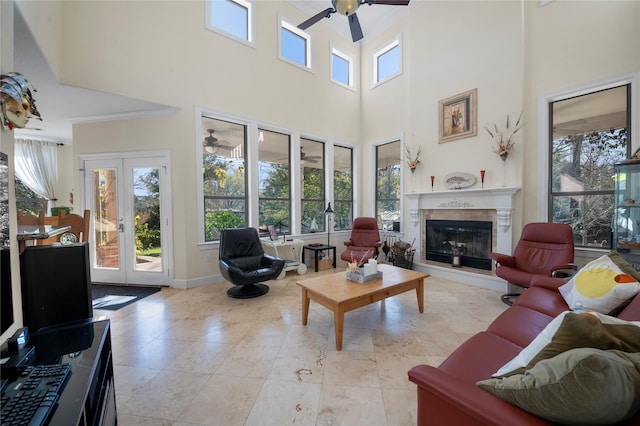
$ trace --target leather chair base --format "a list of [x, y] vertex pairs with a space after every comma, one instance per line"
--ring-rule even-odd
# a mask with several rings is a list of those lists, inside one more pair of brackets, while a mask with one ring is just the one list
[[232, 298], [236, 298], [243, 299], [252, 298], [261, 296], [269, 292], [269, 287], [264, 284], [247, 284], [243, 285], [237, 285], [227, 290], [227, 295]]

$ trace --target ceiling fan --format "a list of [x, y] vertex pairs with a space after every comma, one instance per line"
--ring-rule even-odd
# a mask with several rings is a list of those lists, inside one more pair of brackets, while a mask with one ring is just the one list
[[224, 145], [218, 142], [217, 138], [212, 135], [216, 131], [213, 129], [207, 129], [209, 136], [205, 137], [203, 141], [203, 146], [206, 153], [210, 154], [214, 154], [217, 152], [218, 148], [222, 148], [231, 150], [235, 148], [232, 146]]
[[319, 159], [323, 158], [321, 157], [323, 156], [307, 156], [307, 154], [301, 149], [300, 159], [301, 161], [302, 162], [317, 163]]
[[374, 4], [403, 6], [407, 6], [410, 0], [331, 0], [333, 7], [328, 8], [320, 12], [297, 26], [303, 30], [305, 30], [322, 19], [325, 18], [330, 18], [330, 15], [337, 12], [348, 17], [349, 24], [353, 42], [356, 42], [363, 38], [363, 34], [356, 12], [360, 5], [367, 4], [370, 6]]

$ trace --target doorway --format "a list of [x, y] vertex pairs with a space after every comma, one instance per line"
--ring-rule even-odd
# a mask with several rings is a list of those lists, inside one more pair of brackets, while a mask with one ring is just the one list
[[84, 174], [85, 208], [91, 211], [90, 252], [92, 281], [117, 284], [158, 285], [168, 285], [170, 281], [171, 249], [169, 164], [168, 153], [140, 153], [114, 154], [102, 156], [89, 156], [82, 158]]

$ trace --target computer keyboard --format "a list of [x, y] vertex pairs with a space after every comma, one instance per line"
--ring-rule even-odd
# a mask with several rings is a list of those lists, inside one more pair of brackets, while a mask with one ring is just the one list
[[8, 384], [2, 392], [1, 402], [0, 425], [5, 426], [24, 425], [31, 426], [44, 425], [55, 406], [71, 371], [70, 364], [55, 364], [53, 365], [39, 365], [26, 367], [16, 379]]

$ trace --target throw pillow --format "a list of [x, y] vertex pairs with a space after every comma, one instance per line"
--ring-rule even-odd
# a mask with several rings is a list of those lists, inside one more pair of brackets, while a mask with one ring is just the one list
[[565, 284], [558, 288], [570, 308], [574, 310], [580, 309], [609, 314], [613, 312], [623, 305], [640, 291], [640, 284], [626, 265], [634, 269], [616, 253], [616, 256], [606, 255], [592, 261], [585, 266]]
[[640, 353], [626, 353], [614, 350], [606, 351], [590, 348], [579, 348], [564, 352], [552, 358], [541, 361], [525, 373], [503, 378], [495, 378], [478, 382], [477, 386], [535, 415], [551, 421], [566, 424], [613, 424], [633, 417], [640, 409]]
[[576, 313], [569, 311], [565, 311], [552, 320], [539, 334], [534, 340], [515, 357], [496, 372], [492, 377], [520, 374], [532, 367], [539, 361], [553, 357], [561, 353], [574, 348], [587, 347], [602, 349], [614, 349], [629, 352], [640, 352], [640, 322], [630, 322], [595, 312], [583, 313]]

